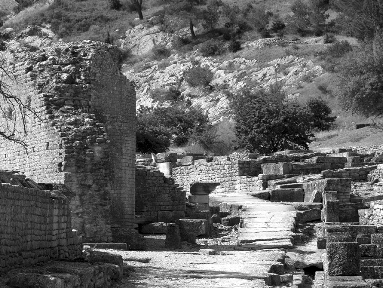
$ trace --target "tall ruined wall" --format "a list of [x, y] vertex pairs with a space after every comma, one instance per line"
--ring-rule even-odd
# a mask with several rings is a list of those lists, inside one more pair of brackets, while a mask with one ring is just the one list
[[182, 187], [185, 191], [190, 191], [190, 184], [197, 182], [211, 182], [220, 183], [220, 186], [216, 188], [216, 191], [227, 193], [231, 192], [256, 190], [262, 189], [262, 186], [259, 182], [257, 176], [261, 171], [261, 164], [256, 161], [248, 161], [238, 160], [232, 161], [217, 157], [212, 162], [208, 162], [205, 160], [199, 160], [190, 165], [176, 167], [172, 169], [172, 177], [175, 181], [175, 183]]
[[74, 194], [70, 202], [73, 227], [83, 235], [87, 241], [111, 241], [113, 228], [131, 228], [134, 219], [135, 139], [135, 90], [119, 71], [118, 62], [119, 53], [114, 47], [105, 44], [88, 41], [77, 43], [51, 43], [45, 47], [41, 42], [26, 42], [30, 37], [23, 41], [11, 42], [8, 50], [4, 54], [6, 61], [5, 66], [10, 76], [2, 78], [9, 87], [9, 91], [18, 97], [36, 113], [38, 117], [29, 116], [26, 123], [26, 136], [22, 132], [22, 122], [18, 118], [17, 129], [27, 145], [27, 150], [20, 145], [0, 139], [0, 161], [5, 169], [19, 170], [37, 182], [65, 184]]
[[149, 221], [158, 222], [171, 222], [185, 217], [185, 210], [186, 194], [184, 190], [174, 183], [173, 179], [165, 177], [164, 174], [159, 171], [145, 167], [136, 167], [136, 214], [144, 218]]
[[69, 202], [67, 198], [56, 191], [45, 191], [34, 188], [29, 188], [1, 183], [0, 188], [0, 241], [1, 245], [0, 254], [0, 272], [19, 266], [32, 266], [40, 262], [44, 262], [57, 259], [75, 259], [81, 257], [82, 251], [81, 241], [72, 230], [70, 219]]

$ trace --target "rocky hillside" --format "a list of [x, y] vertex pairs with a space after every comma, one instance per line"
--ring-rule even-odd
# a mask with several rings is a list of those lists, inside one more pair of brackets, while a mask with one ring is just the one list
[[[314, 79], [326, 73], [321, 66], [308, 59], [287, 54], [273, 60], [265, 62], [254, 59], [247, 59], [241, 56], [262, 53], [275, 47], [283, 47], [288, 50], [292, 45], [314, 45], [299, 41], [289, 41], [282, 39], [273, 38], [248, 41], [242, 44], [243, 50], [237, 53], [231, 53], [222, 57], [202, 57], [198, 50], [184, 54], [176, 53], [163, 60], [143, 60], [144, 64], [136, 65], [123, 65], [123, 74], [135, 83], [137, 92], [137, 106], [146, 106], [171, 105], [171, 101], [156, 96], [172, 89], [180, 92], [180, 101], [190, 101], [193, 105], [201, 108], [209, 117], [214, 124], [225, 127], [218, 133], [227, 137], [229, 131], [227, 131], [229, 125], [219, 123], [231, 121], [230, 100], [231, 95], [237, 93], [245, 88], [251, 89], [260, 87], [268, 89], [273, 85], [280, 85], [290, 98], [297, 98], [301, 97], [296, 91], [309, 80]], [[143, 55], [151, 51], [147, 48], [152, 48], [156, 45], [162, 45], [172, 49], [171, 40], [175, 35], [167, 35], [159, 30], [158, 27], [145, 28], [141, 25], [127, 32], [127, 40], [122, 42], [123, 47], [130, 48], [133, 53]], [[185, 78], [185, 72], [197, 66], [205, 68], [212, 72], [212, 79], [207, 87], [192, 87]], [[137, 48], [146, 46], [146, 50]], [[229, 134], [233, 134], [231, 130]]]

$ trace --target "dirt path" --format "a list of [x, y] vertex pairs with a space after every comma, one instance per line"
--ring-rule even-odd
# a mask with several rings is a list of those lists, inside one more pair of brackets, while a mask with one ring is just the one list
[[128, 251], [118, 253], [128, 260], [124, 263], [134, 268], [134, 272], [119, 285], [118, 288], [137, 287], [225, 287], [231, 288], [236, 287], [252, 288], [259, 287], [267, 287], [263, 279], [267, 277], [270, 266], [276, 263], [282, 259], [285, 253], [279, 250], [265, 250], [261, 251], [220, 251], [215, 255], [203, 255], [197, 251], [193, 252], [159, 251], [142, 252]]
[[[147, 239], [153, 251], [114, 251], [123, 257], [130, 276], [126, 278], [117, 288], [144, 287], [224, 287], [231, 288], [240, 287], [247, 288], [268, 287], [264, 280], [269, 278], [269, 272], [273, 271], [272, 267], [280, 267], [286, 255], [286, 248], [293, 248], [292, 238], [295, 222], [295, 211], [292, 206], [279, 203], [273, 203], [255, 198], [245, 194], [214, 195], [214, 201], [243, 205], [242, 220], [242, 226], [236, 234], [236, 245], [216, 245], [212, 246], [206, 245], [184, 246], [182, 250], [174, 251], [165, 250], [164, 244], [165, 236], [148, 236]], [[215, 248], [211, 251], [212, 255], [208, 254], [209, 248]]]

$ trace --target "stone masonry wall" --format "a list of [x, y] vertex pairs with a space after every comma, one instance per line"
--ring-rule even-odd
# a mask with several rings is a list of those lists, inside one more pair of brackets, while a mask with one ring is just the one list
[[175, 184], [173, 179], [165, 177], [164, 174], [157, 170], [146, 167], [136, 167], [136, 215], [143, 217], [146, 221], [161, 222], [174, 222], [174, 221], [185, 217], [185, 213], [186, 191]]
[[69, 203], [67, 198], [56, 191], [45, 191], [37, 189], [21, 187], [2, 183], [0, 189], [0, 272], [20, 266], [32, 266], [38, 263], [57, 259], [62, 259], [72, 260], [80, 257], [82, 248], [80, 238], [72, 231], [70, 218]]
[[[35, 39], [31, 31], [29, 36], [21, 41], [10, 42], [8, 50], [1, 55], [6, 59], [4, 66], [10, 77], [3, 75], [2, 79], [8, 87], [10, 92], [20, 98], [27, 107], [31, 108], [36, 115], [28, 114], [24, 134], [21, 120], [16, 121], [16, 135], [21, 137], [27, 145], [26, 149], [21, 145], [0, 139], [0, 161], [6, 169], [22, 171], [36, 182], [65, 184], [73, 193], [70, 204], [73, 227], [90, 242], [100, 242], [111, 241], [113, 228], [133, 228], [134, 215], [135, 139], [135, 90], [119, 70], [118, 61], [119, 53], [114, 47], [105, 44], [88, 41], [76, 43], [48, 43], [44, 45]], [[12, 114], [20, 117], [17, 110]]]
[[368, 178], [368, 174], [372, 171], [376, 169], [377, 167], [375, 164], [374, 166], [360, 167], [348, 168], [335, 170], [326, 170], [321, 172], [324, 178], [349, 178], [353, 180], [354, 181], [366, 181]]
[[232, 192], [258, 190], [262, 189], [262, 181], [259, 181], [256, 176], [261, 172], [261, 163], [257, 161], [249, 161], [239, 160], [231, 161], [224, 158], [217, 158], [210, 162], [199, 160], [194, 163], [194, 165], [182, 166], [176, 167], [172, 169], [172, 177], [175, 181], [175, 183], [182, 187], [185, 191], [190, 191], [190, 184], [197, 182], [210, 182], [221, 183], [216, 189], [216, 191], [227, 193]]

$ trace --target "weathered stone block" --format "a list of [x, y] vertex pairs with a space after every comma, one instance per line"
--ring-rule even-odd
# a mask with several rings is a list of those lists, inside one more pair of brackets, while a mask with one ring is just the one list
[[207, 234], [209, 230], [208, 221], [205, 219], [180, 219], [176, 222], [179, 226], [181, 238], [182, 241], [186, 241], [191, 243], [195, 243], [196, 241], [196, 237], [201, 235], [205, 235]]
[[262, 168], [263, 172], [262, 174], [267, 175], [281, 175], [292, 174], [292, 172], [291, 172], [293, 167], [291, 163], [265, 163], [267, 164], [262, 164]]
[[221, 224], [225, 225], [226, 226], [232, 226], [240, 224], [241, 218], [240, 216], [228, 216], [221, 219]]
[[359, 248], [360, 249], [360, 253], [361, 257], [376, 257], [377, 251], [377, 246], [374, 244], [361, 244]]
[[274, 189], [270, 191], [270, 201], [275, 202], [303, 202], [304, 197], [304, 193], [303, 189], [297, 188], [293, 189]]
[[360, 256], [359, 247], [358, 243], [354, 242], [339, 242], [335, 243], [327, 243], [327, 247], [328, 271], [329, 276], [353, 276], [359, 274], [359, 268]]
[[119, 266], [122, 272], [123, 263], [123, 259], [121, 255], [112, 254], [110, 253], [93, 250], [89, 249], [91, 250], [86, 250], [85, 255], [85, 260], [89, 262], [90, 263], [109, 263], [114, 264]]
[[382, 245], [383, 243], [383, 233], [373, 233], [375, 234], [371, 234], [371, 244], [373, 244]]
[[167, 227], [166, 237], [165, 242], [165, 247], [171, 249], [179, 249], [182, 247], [181, 242], [181, 238], [179, 228], [179, 226], [173, 223], [169, 223]]
[[339, 201], [337, 200], [333, 201], [328, 201], [324, 204], [323, 213], [323, 217], [325, 222], [339, 222]]
[[351, 232], [349, 231], [345, 231], [347, 232], [334, 232], [328, 233], [327, 238], [327, 243], [340, 242], [354, 242], [355, 240]]
[[297, 221], [300, 223], [304, 223], [314, 221], [321, 220], [321, 209], [308, 209], [310, 210], [301, 211], [297, 211]]

